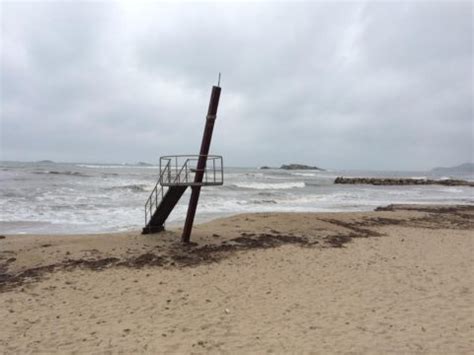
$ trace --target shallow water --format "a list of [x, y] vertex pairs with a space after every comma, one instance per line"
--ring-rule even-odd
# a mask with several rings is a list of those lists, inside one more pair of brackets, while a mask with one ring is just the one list
[[[144, 204], [156, 183], [159, 168], [155, 166], [59, 163], [36, 163], [2, 162], [0, 166], [0, 233], [8, 234], [31, 233], [82, 233], [103, 232], [138, 229], [144, 225]], [[252, 168], [225, 168], [225, 186], [207, 187], [202, 189], [196, 220], [200, 222], [221, 216], [246, 212], [260, 212], [283, 211], [295, 212], [310, 211], [361, 211], [372, 210], [377, 206], [398, 203], [474, 204], [473, 188], [468, 187], [451, 187], [434, 185], [402, 186], [336, 185], [332, 182], [338, 176], [408, 177], [445, 178], [450, 177], [474, 180], [474, 176], [438, 176], [428, 172], [327, 171], [286, 171], [277, 169], [263, 170]], [[185, 217], [189, 195], [187, 191], [169, 218], [168, 225], [181, 225]]]

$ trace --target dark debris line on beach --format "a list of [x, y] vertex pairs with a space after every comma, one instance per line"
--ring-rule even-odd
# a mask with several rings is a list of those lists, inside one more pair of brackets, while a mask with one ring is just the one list
[[340, 248], [355, 238], [381, 237], [385, 235], [369, 228], [391, 225], [399, 225], [417, 228], [432, 228], [473, 229], [472, 212], [474, 212], [474, 206], [432, 207], [425, 207], [414, 208], [392, 205], [380, 208], [376, 211], [390, 211], [413, 210], [428, 213], [424, 217], [405, 220], [382, 217], [376, 217], [350, 222], [333, 219], [321, 219], [321, 220], [347, 229], [347, 233], [340, 233], [335, 235], [317, 236], [310, 237], [306, 236], [285, 235], [275, 230], [270, 233], [253, 234], [243, 232], [239, 237], [216, 244], [208, 244], [200, 246], [193, 243], [184, 247], [180, 244], [172, 246], [165, 252], [160, 255], [149, 252], [125, 260], [114, 257], [110, 257], [98, 259], [68, 259], [59, 263], [29, 269], [17, 274], [8, 274], [8, 265], [11, 261], [11, 258], [0, 264], [0, 292], [19, 286], [27, 282], [39, 280], [48, 273], [59, 270], [69, 271], [78, 268], [99, 271], [113, 266], [134, 268], [153, 267], [191, 267], [218, 262], [238, 251], [273, 248], [285, 245], [294, 245], [302, 247], [331, 247]]
[[[181, 245], [173, 247], [166, 253], [159, 255], [149, 252], [124, 260], [113, 257], [92, 260], [82, 259], [69, 259], [59, 263], [29, 269], [15, 275], [7, 273], [7, 267], [0, 267], [0, 292], [23, 284], [29, 281], [36, 281], [48, 273], [61, 270], [69, 271], [79, 268], [96, 271], [100, 271], [113, 266], [134, 268], [153, 267], [190, 267], [218, 262], [236, 252], [255, 249], [268, 249], [290, 244], [305, 247], [314, 247], [321, 243], [317, 240], [311, 240], [306, 237], [300, 236], [263, 233], [258, 235], [241, 232], [241, 236], [218, 244], [210, 244], [199, 246], [192, 244], [186, 247]], [[351, 236], [338, 235], [328, 237], [322, 241], [329, 247], [340, 247], [351, 240]]]
[[29, 269], [15, 275], [7, 273], [9, 260], [0, 264], [0, 291], [13, 286], [18, 286], [29, 280], [36, 280], [48, 273], [59, 270], [64, 270], [68, 271], [76, 268], [80, 268], [97, 271], [103, 270], [112, 266], [118, 266], [134, 268], [141, 268], [147, 266], [176, 267], [188, 267], [217, 262], [228, 256], [233, 252], [254, 249], [259, 249], [274, 248], [286, 244], [294, 244], [309, 247], [318, 244], [318, 241], [310, 241], [304, 237], [288, 236], [282, 235], [264, 234], [249, 236], [245, 233], [241, 233], [241, 237], [222, 242], [221, 244], [197, 246], [196, 244], [192, 244], [186, 247], [178, 246], [173, 247], [166, 253], [159, 255], [149, 252], [124, 260], [115, 257], [111, 257], [91, 260], [87, 259], [68, 259], [62, 262]]
[[424, 212], [428, 214], [424, 217], [401, 221], [404, 226], [411, 227], [419, 227], [431, 229], [437, 229], [441, 228], [470, 230], [474, 228], [473, 220], [474, 214], [474, 205], [433, 206], [427, 206], [425, 207], [417, 205], [413, 206], [407, 205], [390, 205], [376, 208], [375, 211], [390, 211], [392, 212], [406, 210], [411, 211]]
[[166, 253], [159, 255], [149, 252], [124, 260], [115, 257], [111, 257], [91, 260], [87, 259], [68, 259], [62, 262], [29, 269], [17, 274], [11, 274], [7, 272], [8, 268], [8, 261], [5, 263], [0, 263], [0, 292], [19, 286], [29, 281], [36, 281], [48, 273], [61, 270], [70, 271], [77, 268], [81, 268], [89, 270], [100, 271], [113, 266], [134, 268], [153, 267], [190, 267], [217, 262], [228, 256], [234, 252], [255, 249], [264, 249], [278, 247], [287, 244], [292, 244], [309, 247], [317, 245], [319, 241], [310, 241], [305, 237], [299, 237], [290, 235], [266, 234], [254, 235], [250, 236], [243, 232], [240, 237], [225, 241], [220, 244], [211, 244], [200, 246], [193, 244], [184, 247], [181, 245], [173, 247]]

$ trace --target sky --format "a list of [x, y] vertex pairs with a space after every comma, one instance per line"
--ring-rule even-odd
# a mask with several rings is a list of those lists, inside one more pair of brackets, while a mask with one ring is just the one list
[[58, 2], [4, 2], [0, 4], [0, 70], [1, 160], [132, 163], [140, 161], [157, 163], [160, 155], [198, 154], [212, 85], [217, 85], [218, 72], [222, 73], [222, 92], [210, 153], [222, 155], [227, 166], [278, 166], [285, 163], [301, 163], [332, 169], [421, 170], [473, 161], [473, 3], [469, 1], [369, 2], [140, 2]]

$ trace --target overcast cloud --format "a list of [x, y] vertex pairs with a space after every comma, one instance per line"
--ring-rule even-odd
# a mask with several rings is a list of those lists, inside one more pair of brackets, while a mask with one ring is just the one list
[[473, 160], [473, 2], [446, 2], [258, 3], [225, 3], [138, 4], [87, 2], [1, 3], [1, 160], [39, 160], [103, 162], [157, 162], [160, 155], [198, 152], [211, 88], [217, 81], [217, 72], [222, 71], [222, 93], [211, 151], [224, 156], [227, 165], [238, 166], [278, 165], [291, 162], [313, 164], [327, 168], [421, 170], [441, 165], [448, 166]]

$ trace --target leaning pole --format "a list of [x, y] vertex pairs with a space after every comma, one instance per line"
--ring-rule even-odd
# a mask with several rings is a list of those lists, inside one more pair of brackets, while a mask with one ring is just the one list
[[[194, 183], [202, 183], [204, 174], [206, 167], [207, 157], [209, 152], [212, 136], [215, 121], [218, 107], [221, 90], [220, 83], [220, 79], [217, 87], [213, 85], [212, 89], [206, 121], [197, 165], [195, 174]], [[196, 211], [201, 189], [200, 185], [191, 186], [192, 189], [185, 223], [182, 235], [182, 241], [185, 243], [189, 243]]]

